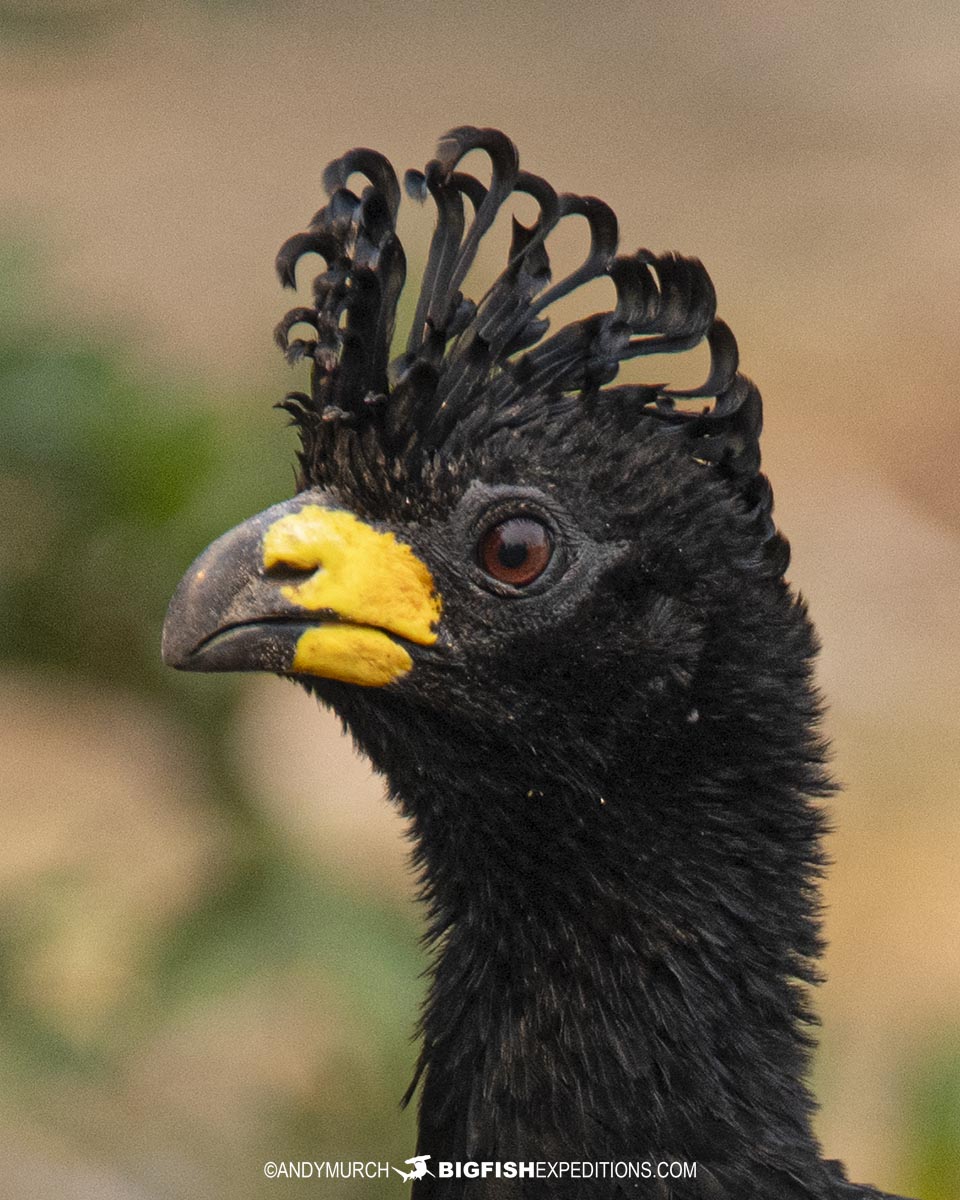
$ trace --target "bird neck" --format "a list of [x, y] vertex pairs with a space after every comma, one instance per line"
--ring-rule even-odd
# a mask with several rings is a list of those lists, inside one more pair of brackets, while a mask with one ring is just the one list
[[[828, 792], [816, 730], [817, 705], [809, 679], [813, 639], [799, 606], [785, 607], [777, 631], [766, 642], [735, 629], [706, 656], [680, 704], [611, 705], [586, 739], [575, 742], [538, 724], [539, 744], [476, 730], [466, 739], [439, 712], [417, 714], [415, 758], [410, 737], [398, 737], [400, 710], [373, 724], [347, 718], [411, 820], [436, 954], [422, 1022], [420, 1151], [442, 1159], [683, 1158], [704, 1163], [737, 1194], [781, 1195], [790, 1175], [809, 1184], [806, 1196], [830, 1195], [817, 1147], [810, 1129], [812, 1101], [803, 1082], [810, 1049], [807, 985], [815, 982], [820, 943], [816, 915], [823, 817], [814, 800]], [[589, 726], [587, 711], [571, 718], [577, 729]]]
[[815, 911], [822, 817], [810, 798], [826, 789], [819, 766], [820, 749], [810, 731], [815, 704], [805, 689], [793, 687], [792, 713], [768, 700], [761, 723], [754, 704], [703, 694], [687, 713], [679, 736], [645, 741], [634, 732], [588, 780], [542, 766], [502, 745], [452, 745], [449, 729], [418, 727], [420, 767], [411, 771], [402, 755], [383, 765], [413, 824], [437, 954], [422, 1022], [421, 1150], [442, 1157], [637, 1157], [646, 1154], [713, 1162], [714, 1170], [742, 1183], [747, 1162], [761, 1162], [769, 1145], [797, 1176], [821, 1169], [809, 1122], [813, 1104], [803, 1082], [810, 1046], [805, 985], [815, 981], [819, 942]]
[[[808, 977], [818, 947], [806, 889], [817, 827], [792, 813], [793, 829], [776, 831], [782, 792], [732, 794], [704, 808], [710, 781], [663, 792], [655, 781], [604, 780], [586, 794], [522, 786], [515, 795], [458, 795], [451, 780], [443, 802], [415, 817], [432, 914], [431, 935], [439, 947], [423, 1021], [423, 1150], [457, 1150], [460, 1156], [561, 1158], [564, 1146], [602, 1156], [644, 1153], [699, 1159], [725, 1145], [733, 1156], [777, 1137], [803, 1157], [816, 1157], [808, 1125], [811, 1103], [802, 1081], [808, 1053], [805, 998], [797, 980]], [[751, 806], [753, 833], [737, 827], [736, 806]], [[491, 831], [490, 814], [505, 807], [524, 814], [523, 820], [502, 819]], [[455, 821], [447, 804], [460, 806]]]

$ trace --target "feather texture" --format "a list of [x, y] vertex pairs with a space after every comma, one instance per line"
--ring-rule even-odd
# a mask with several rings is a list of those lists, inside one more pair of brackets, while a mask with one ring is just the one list
[[[599, 420], [614, 411], [645, 435], [680, 437], [694, 458], [732, 483], [753, 515], [772, 569], [782, 573], [789, 559], [788, 545], [772, 525], [772, 490], [760, 471], [761, 400], [758, 390], [738, 370], [737, 344], [730, 328], [716, 316], [716, 293], [700, 261], [671, 253], [618, 255], [618, 221], [610, 207], [595, 197], [558, 194], [547, 181], [521, 169], [515, 145], [500, 131], [463, 126], [446, 133], [425, 170], [406, 172], [406, 194], [435, 206], [436, 220], [405, 351], [390, 362], [397, 308], [406, 275], [406, 258], [395, 229], [402, 191], [389, 160], [374, 150], [356, 148], [328, 165], [322, 178], [329, 200], [302, 232], [285, 241], [276, 260], [281, 283], [294, 288], [298, 262], [307, 254], [319, 254], [327, 268], [313, 280], [313, 304], [291, 309], [276, 328], [276, 340], [292, 363], [308, 358], [313, 368], [310, 393], [291, 392], [282, 403], [302, 433], [302, 484], [342, 483], [353, 489], [363, 477], [379, 490], [418, 474], [431, 455], [475, 442], [505, 424], [522, 424], [548, 401], [566, 396], [582, 401], [581, 416]], [[529, 228], [513, 217], [510, 246], [504, 269], [478, 301], [462, 293], [482, 240], [513, 196], [532, 196], [540, 211]], [[614, 384], [622, 362], [639, 357], [687, 352], [705, 341], [711, 358], [707, 378], [695, 388]], [[613, 310], [589, 314], [552, 332], [546, 310], [579, 288], [602, 277], [612, 281], [617, 298]], [[586, 221], [590, 241], [582, 264], [558, 281], [552, 279], [548, 242], [559, 223], [573, 216]], [[459, 167], [474, 150], [488, 155], [491, 171], [489, 188]], [[359, 195], [347, 185], [358, 175], [364, 185]]]

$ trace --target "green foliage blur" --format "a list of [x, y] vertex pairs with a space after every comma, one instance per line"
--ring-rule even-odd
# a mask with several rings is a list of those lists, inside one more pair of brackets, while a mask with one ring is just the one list
[[[290, 492], [293, 438], [263, 398], [234, 396], [213, 404], [193, 386], [146, 376], [131, 347], [78, 331], [52, 335], [48, 325], [22, 316], [33, 270], [28, 258], [10, 247], [0, 252], [0, 498], [3, 506], [0, 593], [0, 652], [6, 671], [28, 673], [53, 694], [69, 685], [109, 704], [134, 697], [168, 729], [191, 771], [202, 781], [200, 816], [225, 832], [189, 902], [137, 949], [136, 989], [100, 1014], [81, 1036], [57, 1018], [57, 1008], [25, 999], [22, 977], [52, 924], [72, 919], [62, 872], [50, 871], [24, 888], [0, 893], [0, 1115], [9, 1112], [54, 1147], [124, 1176], [151, 1197], [276, 1194], [261, 1172], [264, 1160], [404, 1159], [414, 1152], [413, 1114], [398, 1110], [415, 1058], [411, 1041], [422, 970], [415, 925], [375, 899], [357, 899], [291, 858], [232, 765], [229, 739], [241, 685], [230, 677], [182, 677], [159, 663], [159, 633], [170, 592], [196, 552], [231, 524]], [[147, 1046], [161, 1062], [199, 1013], [216, 1029], [216, 1012], [275, 977], [294, 978], [310, 1014], [318, 994], [340, 1023], [324, 1037], [323, 1062], [302, 1064], [306, 1082], [293, 1101], [271, 1078], [269, 1064], [254, 1089], [255, 1119], [233, 1129], [228, 1113], [196, 1129], [153, 1089], [142, 1065]], [[346, 1183], [353, 1198], [383, 1193], [383, 1183]], [[217, 1054], [230, 1057], [232, 1046], [217, 1041]], [[268, 998], [262, 1022], [273, 1021]]]
[[919, 1197], [940, 1200], [960, 1196], [960, 1039], [953, 1035], [945, 1044], [938, 1038], [935, 1046], [918, 1048], [918, 1059], [911, 1084], [905, 1136], [904, 1175]]

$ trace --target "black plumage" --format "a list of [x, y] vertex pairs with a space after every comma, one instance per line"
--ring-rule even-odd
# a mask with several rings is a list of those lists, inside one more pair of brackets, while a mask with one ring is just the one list
[[[295, 676], [341, 716], [411, 821], [435, 961], [421, 1027], [419, 1152], [437, 1160], [684, 1160], [698, 1163], [696, 1180], [418, 1180], [415, 1200], [614, 1196], [832, 1198], [878, 1196], [823, 1159], [809, 1126], [813, 1103], [804, 1081], [811, 1043], [808, 987], [817, 981], [823, 797], [831, 793], [810, 666], [817, 646], [805, 608], [783, 579], [790, 551], [772, 521], [772, 492], [760, 469], [761, 396], [739, 370], [734, 335], [715, 315], [715, 291], [701, 263], [672, 254], [617, 254], [617, 218], [599, 199], [560, 194], [520, 167], [514, 145], [501, 132], [460, 127], [441, 139], [436, 159], [405, 178], [410, 195], [434, 202], [438, 217], [405, 351], [391, 361], [395, 316], [407, 268], [395, 226], [402, 191], [390, 163], [374, 150], [354, 150], [326, 168], [327, 205], [279, 251], [278, 271], [289, 286], [305, 253], [324, 258], [310, 305], [292, 309], [276, 332], [289, 360], [312, 363], [311, 388], [283, 401], [301, 432], [299, 495], [214, 543], [185, 578], [167, 616], [165, 658], [186, 669], [269, 669]], [[507, 266], [477, 301], [463, 293], [480, 241], [516, 193], [534, 198], [540, 214], [529, 227], [513, 219]], [[696, 389], [614, 384], [621, 361], [689, 349], [708, 342], [709, 377]], [[385, 573], [361, 587], [367, 559], [354, 557], [346, 601], [308, 589], [336, 584], [342, 514], [355, 516]], [[588, 281], [611, 279], [617, 304], [551, 332], [550, 306]], [[551, 281], [549, 235], [568, 216], [586, 220], [590, 242], [582, 265], [561, 281]], [[357, 661], [303, 649], [315, 634], [337, 644], [359, 632]], [[474, 149], [490, 157], [489, 187], [459, 168]], [[410, 550], [424, 581], [408, 596], [397, 543]]]

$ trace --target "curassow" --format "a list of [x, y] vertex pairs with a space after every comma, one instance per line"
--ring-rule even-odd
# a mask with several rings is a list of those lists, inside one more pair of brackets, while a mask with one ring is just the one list
[[[804, 605], [784, 581], [789, 546], [773, 525], [771, 488], [759, 469], [760, 394], [739, 371], [735, 338], [715, 313], [714, 287], [698, 260], [643, 251], [619, 256], [617, 218], [599, 199], [563, 194], [519, 167], [515, 145], [499, 131], [464, 127], [447, 133], [425, 171], [406, 174], [407, 192], [435, 204], [438, 216], [405, 351], [389, 359], [406, 258], [394, 228], [402, 191], [389, 161], [371, 149], [354, 149], [325, 169], [326, 206], [278, 254], [280, 280], [291, 287], [302, 255], [323, 257], [312, 304], [289, 312], [276, 334], [289, 360], [312, 362], [312, 389], [282, 402], [300, 431], [299, 492], [216, 540], [188, 570], [168, 610], [164, 660], [184, 670], [265, 670], [294, 677], [340, 716], [411, 821], [435, 959], [421, 1026], [419, 1153], [439, 1162], [500, 1161], [485, 1179], [441, 1178], [437, 1169], [413, 1185], [415, 1199], [642, 1196], [788, 1199], [879, 1196], [822, 1158], [810, 1124], [813, 1102], [804, 1081], [811, 1041], [807, 988], [818, 979], [818, 882], [823, 868], [821, 799], [831, 792], [810, 665], [817, 645]], [[506, 268], [478, 301], [461, 292], [480, 242], [507, 201], [522, 192], [540, 211], [529, 227], [514, 218]], [[688, 350], [707, 339], [709, 376], [698, 389], [612, 384], [624, 359]], [[547, 313], [556, 301], [598, 277], [612, 281], [616, 306], [550, 332]], [[582, 266], [551, 283], [548, 235], [571, 216], [585, 220], [590, 242]], [[503, 1163], [599, 1162], [577, 1182], [508, 1176]], [[489, 186], [458, 167], [476, 149], [490, 158]], [[614, 1176], [612, 1163], [644, 1163], [654, 1179]], [[677, 1178], [676, 1163], [696, 1163], [696, 1178]]]

